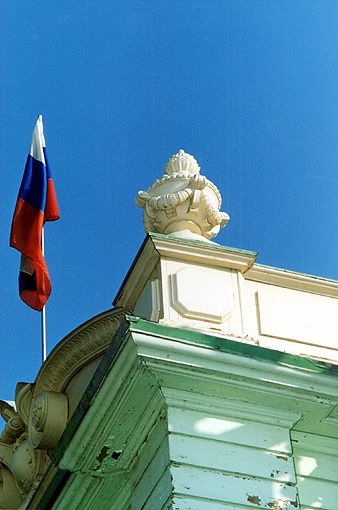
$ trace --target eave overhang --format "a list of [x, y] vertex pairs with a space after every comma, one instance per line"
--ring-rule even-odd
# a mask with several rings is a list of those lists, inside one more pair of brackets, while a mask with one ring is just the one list
[[[52, 455], [52, 463], [43, 481], [22, 509], [52, 508], [53, 503], [76, 473], [95, 473], [100, 445], [104, 440], [102, 435], [108, 423], [112, 426], [117, 418], [133, 419], [126, 399], [124, 410], [122, 403], [127, 387], [133, 401], [154, 400], [157, 386], [161, 394], [169, 401], [174, 387], [193, 402], [198, 400], [197, 395], [207, 395], [216, 402], [228, 397], [240, 401], [248, 401], [248, 412], [255, 412], [254, 404], [276, 410], [288, 420], [293, 420], [295, 430], [314, 432], [338, 438], [338, 404], [337, 366], [318, 362], [314, 360], [228, 339], [223, 339], [191, 330], [154, 323], [127, 315], [94, 375]], [[123, 458], [116, 463], [116, 469], [123, 472], [130, 459]], [[147, 381], [142, 387], [142, 398], [137, 388], [144, 377]], [[126, 385], [131, 377], [135, 379], [131, 389]], [[144, 393], [145, 386], [150, 390]]]

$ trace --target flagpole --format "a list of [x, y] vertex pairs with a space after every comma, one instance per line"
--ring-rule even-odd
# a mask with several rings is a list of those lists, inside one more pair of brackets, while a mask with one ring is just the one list
[[46, 359], [46, 315], [45, 306], [44, 306], [41, 312], [41, 327], [42, 347], [42, 361], [43, 363]]
[[[41, 312], [41, 331], [42, 351], [42, 361], [43, 363], [46, 359], [46, 342], [47, 344], [46, 337], [46, 313], [45, 306], [44, 306]], [[42, 254], [44, 257], [44, 228], [42, 228], [41, 242]]]

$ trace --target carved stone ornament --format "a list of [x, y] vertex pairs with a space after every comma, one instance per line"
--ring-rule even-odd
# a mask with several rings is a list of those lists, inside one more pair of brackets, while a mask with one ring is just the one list
[[204, 176], [200, 175], [200, 168], [194, 157], [181, 150], [170, 158], [165, 168], [163, 176], [155, 181], [146, 192], [140, 191], [136, 198], [136, 204], [144, 210], [144, 227], [147, 232], [155, 232], [174, 235], [180, 237], [201, 240], [209, 240], [217, 235], [220, 229], [225, 226], [229, 219], [229, 214], [220, 211], [221, 203], [221, 196], [216, 186]]
[[71, 333], [55, 347], [41, 367], [34, 383], [18, 383], [16, 387], [15, 404], [0, 400], [0, 413], [6, 423], [0, 437], [0, 510], [15, 510], [19, 508], [31, 492], [35, 490], [51, 463], [50, 453], [53, 451], [66, 427], [67, 423], [100, 360], [124, 319], [126, 312], [121, 309], [111, 309], [91, 319]]
[[0, 438], [0, 483], [0, 497], [0, 509], [15, 509], [19, 507], [25, 495], [37, 485], [41, 479], [48, 461], [47, 453], [42, 450], [36, 450], [32, 448], [26, 429], [26, 425], [13, 406], [4, 401], [0, 401], [0, 412], [6, 423], [5, 429], [3, 431]]
[[66, 395], [61, 393], [44, 391], [39, 394], [33, 399], [29, 425], [28, 427], [30, 442], [34, 448], [51, 449], [55, 447], [63, 432], [66, 426], [68, 417], [68, 400]]

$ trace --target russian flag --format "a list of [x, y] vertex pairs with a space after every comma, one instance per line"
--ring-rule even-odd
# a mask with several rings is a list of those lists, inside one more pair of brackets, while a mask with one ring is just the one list
[[40, 114], [33, 132], [32, 142], [26, 164], [23, 177], [19, 191], [11, 227], [10, 246], [21, 252], [21, 260], [19, 278], [19, 293], [21, 298], [27, 305], [36, 310], [41, 311], [49, 297], [51, 292], [50, 280], [42, 249], [42, 230], [45, 222], [56, 220], [60, 217], [53, 180], [50, 171], [46, 154], [46, 147], [43, 129], [42, 117]]

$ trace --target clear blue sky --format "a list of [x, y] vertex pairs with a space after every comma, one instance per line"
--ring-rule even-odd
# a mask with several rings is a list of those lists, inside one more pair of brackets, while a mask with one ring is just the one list
[[41, 362], [40, 315], [23, 304], [18, 297], [17, 280], [20, 254], [8, 246], [11, 220], [36, 117], [43, 114], [47, 149], [59, 201], [61, 220], [46, 225], [46, 258], [54, 290], [47, 305], [48, 351], [70, 331], [94, 315], [108, 309], [144, 237], [141, 210], [134, 205], [134, 196], [162, 175], [166, 160], [181, 148], [195, 156], [204, 174], [218, 186], [223, 198], [222, 209], [232, 216], [228, 225], [215, 240], [220, 244], [259, 252], [259, 263], [338, 280], [337, 120], [337, 51], [338, 45], [337, 0], [92, 0], [82, 1], [2, 0], [0, 22], [0, 135], [2, 188], [0, 241], [2, 270], [0, 398], [12, 400], [16, 381], [34, 381]]

